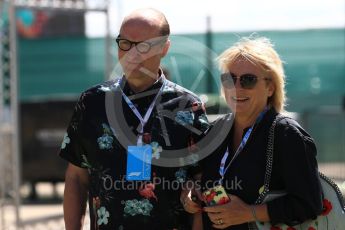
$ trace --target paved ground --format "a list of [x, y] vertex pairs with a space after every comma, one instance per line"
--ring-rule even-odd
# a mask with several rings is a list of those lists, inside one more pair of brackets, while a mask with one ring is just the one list
[[[37, 185], [37, 190], [38, 194], [41, 199], [36, 202], [29, 202], [24, 199], [23, 204], [20, 209], [20, 214], [22, 221], [22, 227], [18, 229], [29, 230], [61, 230], [65, 229], [64, 227], [63, 214], [62, 202], [63, 186], [63, 182], [57, 186], [58, 197], [61, 199], [52, 198], [53, 191], [53, 187], [48, 183], [41, 183]], [[17, 230], [15, 227], [15, 210], [13, 206], [8, 206], [8, 205], [4, 207], [4, 212], [2, 213], [0, 212], [0, 230]], [[28, 187], [23, 185], [21, 192], [24, 196], [28, 194]], [[84, 230], [89, 230], [89, 220], [88, 216], [85, 220], [85, 225]], [[1, 222], [1, 215], [2, 215], [4, 216]]]
[[[62, 216], [62, 208], [60, 204], [51, 204], [47, 205], [23, 205], [21, 208], [21, 216], [23, 223], [22, 229], [29, 230], [38, 230], [42, 229], [56, 230], [60, 230], [64, 229], [64, 224]], [[0, 227], [2, 229], [9, 230], [16, 229], [14, 226], [14, 207], [5, 207], [5, 212], [6, 224]]]
[[[53, 187], [49, 184], [43, 183], [37, 185], [38, 196], [42, 199], [38, 202], [34, 203], [33, 202], [29, 203], [25, 202], [20, 209], [21, 217], [23, 225], [20, 229], [27, 230], [62, 230], [64, 229], [62, 201], [58, 201], [52, 202], [51, 197], [53, 193]], [[326, 174], [335, 178], [337, 183], [344, 194], [345, 194], [345, 164], [322, 164], [320, 167], [320, 171], [325, 172]], [[5, 206], [4, 212], [0, 212], [0, 230], [16, 230], [14, 222], [15, 224], [14, 206]], [[61, 200], [64, 185], [62, 183], [57, 185], [57, 192]], [[21, 192], [24, 196], [28, 194], [28, 187], [23, 185]], [[85, 225], [84, 230], [89, 230], [89, 218], [87, 217], [85, 221]]]

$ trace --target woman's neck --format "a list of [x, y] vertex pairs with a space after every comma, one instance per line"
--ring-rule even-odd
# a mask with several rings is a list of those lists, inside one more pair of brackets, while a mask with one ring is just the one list
[[238, 116], [236, 116], [234, 122], [234, 126], [233, 147], [237, 148], [240, 144], [242, 140], [244, 130], [249, 127], [253, 126], [255, 124], [257, 117], [257, 116], [248, 117]]
[[236, 117], [234, 123], [235, 132], [237, 130], [238, 130], [242, 132], [243, 132], [244, 129], [249, 127], [253, 125], [255, 123], [256, 119], [256, 116], [255, 118], [253, 117], [250, 118]]
[[256, 110], [253, 112], [249, 114], [237, 114], [235, 115], [234, 124], [235, 130], [237, 129], [242, 131], [242, 133], [244, 129], [250, 127], [254, 125], [259, 116], [264, 115], [261, 113], [266, 113], [264, 112], [268, 110], [268, 107], [264, 107]]

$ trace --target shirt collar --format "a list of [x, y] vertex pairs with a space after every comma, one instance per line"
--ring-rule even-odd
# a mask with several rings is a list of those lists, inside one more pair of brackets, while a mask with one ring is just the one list
[[[156, 82], [152, 83], [154, 84], [150, 86], [150, 87], [143, 91], [136, 93], [131, 89], [127, 81], [125, 81], [125, 85], [123, 87], [123, 92], [128, 96], [132, 96], [136, 94], [142, 94], [148, 91], [154, 90], [153, 91], [153, 95], [157, 94], [156, 93], [155, 91], [157, 91], [158, 92], [162, 85], [164, 81], [165, 77], [162, 70], [159, 67], [159, 73], [158, 71], [159, 77]], [[152, 95], [152, 93], [149, 94]]]
[[[269, 123], [268, 121], [272, 119], [272, 117], [276, 115], [277, 113], [274, 107], [272, 106], [271, 106], [264, 115], [261, 121], [257, 124], [256, 125], [255, 129], [260, 129], [258, 128], [265, 124], [267, 125]], [[242, 137], [243, 137], [250, 127], [251, 126], [247, 127], [243, 130], [243, 132]]]

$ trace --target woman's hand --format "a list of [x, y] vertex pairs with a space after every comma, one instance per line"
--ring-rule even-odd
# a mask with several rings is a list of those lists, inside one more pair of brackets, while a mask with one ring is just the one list
[[238, 197], [234, 195], [229, 195], [230, 201], [229, 203], [223, 205], [219, 205], [210, 207], [205, 207], [204, 210], [208, 215], [210, 219], [214, 224], [213, 227], [219, 229], [223, 229], [233, 225], [236, 225], [254, 221], [254, 218], [251, 209], [250, 205], [249, 205], [244, 202]]
[[[200, 205], [196, 202], [192, 200], [192, 190], [182, 190], [180, 198], [180, 200], [186, 212], [187, 211], [189, 213], [194, 214], [202, 211], [202, 209]], [[195, 191], [194, 189], [193, 193], [196, 193], [198, 198], [200, 199], [201, 195], [200, 194], [199, 195], [200, 191]]]

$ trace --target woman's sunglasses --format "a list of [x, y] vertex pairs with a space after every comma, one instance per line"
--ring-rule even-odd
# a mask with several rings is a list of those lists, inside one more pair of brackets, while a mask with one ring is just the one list
[[[237, 79], [241, 80], [240, 81], [240, 84], [243, 89], [253, 89], [257, 83], [259, 77], [253, 74], [244, 74], [238, 77], [235, 74], [228, 72], [226, 73], [221, 74], [221, 79], [222, 85], [226, 88], [234, 88], [236, 84]], [[265, 80], [269, 80], [271, 79], [264, 77], [260, 77], [263, 78]]]

